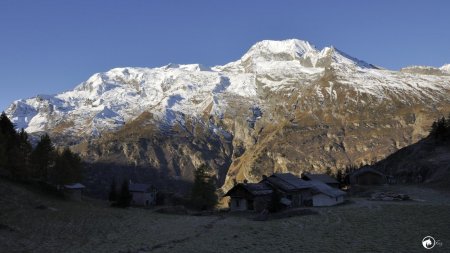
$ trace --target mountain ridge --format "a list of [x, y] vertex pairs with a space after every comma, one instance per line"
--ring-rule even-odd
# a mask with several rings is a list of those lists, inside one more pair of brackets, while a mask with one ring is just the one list
[[[375, 68], [374, 66], [365, 62], [352, 57], [332, 47], [326, 47], [319, 51], [307, 41], [291, 39], [283, 41], [273, 41], [267, 40], [259, 42], [252, 46], [242, 58], [235, 62], [210, 68], [197, 64], [170, 64], [155, 68], [138, 68], [132, 67], [114, 68], [106, 72], [96, 73], [70, 91], [63, 92], [55, 95], [39, 95], [35, 97], [15, 101], [6, 111], [16, 124], [18, 129], [23, 128], [30, 132], [45, 131], [45, 127], [38, 116], [30, 126], [31, 120], [38, 114], [39, 108], [46, 111], [46, 103], [54, 105], [62, 104], [62, 109], [69, 110], [75, 106], [80, 106], [78, 101], [74, 101], [76, 97], [80, 97], [87, 103], [94, 99], [93, 105], [102, 104], [102, 99], [97, 100], [98, 97], [112, 89], [127, 85], [134, 86], [137, 92], [145, 92], [145, 87], [139, 87], [139, 77], [150, 71], [164, 71], [208, 72], [215, 73], [218, 78], [225, 74], [237, 72], [245, 72], [245, 66], [236, 66], [241, 65], [250, 58], [263, 58], [269, 55], [290, 54], [293, 59], [282, 58], [280, 65], [276, 64], [274, 58], [256, 61], [261, 63], [261, 67], [254, 71], [269, 72], [275, 69], [289, 69], [308, 74], [319, 74], [323, 72], [323, 67], [330, 67], [333, 62], [339, 70], [346, 71], [345, 67], [349, 65], [365, 68]], [[256, 95], [256, 87], [248, 81], [252, 76], [238, 75], [232, 75], [231, 79], [238, 79], [226, 90], [245, 97]], [[406, 73], [415, 73], [414, 69], [422, 69], [426, 67], [413, 66], [402, 70]], [[116, 121], [118, 122], [131, 119], [119, 114], [124, 119]], [[161, 92], [161, 87], [149, 87]], [[130, 71], [134, 73], [135, 79], [130, 78]], [[248, 87], [238, 83], [250, 83]], [[137, 117], [143, 110], [132, 116]], [[212, 92], [221, 90], [212, 88]], [[440, 69], [445, 72], [445, 65]], [[117, 113], [115, 109], [110, 108], [113, 112]], [[170, 83], [171, 72], [168, 77]], [[148, 78], [157, 78], [155, 75]], [[106, 130], [117, 129], [113, 127]], [[297, 60], [301, 64], [296, 64]], [[123, 92], [131, 92], [127, 90]]]
[[[450, 76], [386, 70], [378, 68], [330, 47], [318, 50], [308, 42], [297, 40], [265, 41], [254, 44], [239, 60], [224, 65], [210, 68], [195, 64], [171, 64], [156, 68], [115, 68], [105, 72], [95, 74], [72, 90], [52, 96], [40, 96], [15, 102], [5, 111], [18, 128], [23, 128], [33, 134], [49, 132], [58, 145], [70, 145], [91, 162], [113, 160], [124, 165], [133, 165], [164, 171], [162, 178], [192, 180], [192, 169], [205, 162], [217, 172], [219, 184], [227, 189], [235, 179], [257, 181], [261, 175], [277, 171], [290, 171], [297, 174], [303, 171], [324, 171], [328, 166], [337, 169], [352, 164], [367, 163], [380, 159], [400, 148], [415, 142], [427, 134], [429, 124], [437, 117], [449, 112]], [[125, 127], [136, 121], [141, 122], [134, 128]], [[153, 136], [163, 136], [153, 141]]]

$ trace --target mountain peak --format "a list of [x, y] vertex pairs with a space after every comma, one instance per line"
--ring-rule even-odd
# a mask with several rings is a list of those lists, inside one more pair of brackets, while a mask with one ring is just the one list
[[186, 71], [211, 71], [211, 69], [201, 64], [177, 64], [171, 63], [162, 67], [165, 69], [178, 69]]
[[264, 51], [274, 53], [296, 53], [300, 55], [304, 54], [305, 52], [312, 51], [316, 51], [315, 47], [307, 41], [296, 39], [290, 39], [286, 40], [279, 41], [271, 40], [265, 40], [258, 42], [251, 47], [248, 53], [253, 52], [259, 52]]
[[245, 61], [251, 59], [255, 61], [285, 60], [292, 60], [297, 59], [306, 53], [311, 51], [316, 52], [315, 47], [306, 41], [295, 39], [291, 39], [287, 40], [278, 41], [272, 40], [265, 40], [258, 42], [251, 47], [248, 51], [240, 60]]
[[443, 71], [450, 73], [450, 64], [447, 64], [442, 66], [439, 68]]
[[269, 70], [274, 68], [279, 69], [293, 69], [291, 68], [302, 69], [308, 73], [315, 73], [319, 70], [333, 65], [342, 69], [357, 68], [374, 68], [374, 66], [358, 59], [350, 56], [334, 47], [326, 47], [319, 51], [316, 47], [307, 41], [296, 39], [289, 39], [280, 41], [269, 40], [265, 40], [258, 42], [251, 47], [238, 61], [232, 62], [223, 66], [217, 66], [213, 68], [218, 71], [239, 72], [254, 73]]

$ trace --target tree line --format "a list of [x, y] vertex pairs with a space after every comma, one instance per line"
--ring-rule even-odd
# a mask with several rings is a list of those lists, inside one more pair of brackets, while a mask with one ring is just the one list
[[122, 184], [119, 191], [118, 191], [115, 178], [113, 178], [113, 180], [111, 184], [108, 198], [111, 203], [111, 206], [124, 208], [130, 206], [132, 198], [132, 195], [129, 189], [129, 183], [127, 179], [123, 180]]
[[[216, 189], [215, 177], [213, 176], [213, 172], [211, 168], [204, 164], [203, 164], [194, 171], [194, 181], [191, 190], [190, 195], [186, 198], [179, 199], [179, 203], [190, 208], [200, 210], [211, 210], [218, 204], [218, 197], [216, 193], [217, 187]], [[112, 180], [109, 191], [108, 198], [112, 206], [125, 208], [130, 206], [133, 197], [129, 189], [129, 180], [125, 179], [124, 178], [119, 188], [115, 176]], [[155, 196], [157, 204], [162, 204], [165, 198], [162, 192], [157, 192], [159, 193]]]
[[430, 130], [430, 136], [434, 138], [436, 141], [441, 142], [449, 142], [450, 140], [450, 114], [447, 118], [443, 117], [433, 122], [433, 123]]
[[20, 132], [17, 132], [14, 125], [4, 112], [0, 116], [0, 167], [4, 172], [3, 174], [15, 180], [27, 182], [32, 181], [36, 181], [48, 183], [55, 185], [63, 185], [81, 181], [81, 172], [82, 166], [80, 157], [68, 148], [64, 148], [62, 151], [58, 151], [54, 146], [50, 138], [47, 134], [42, 135], [37, 145], [33, 148], [30, 142], [28, 135], [22, 128]]
[[194, 182], [191, 191], [191, 195], [189, 200], [189, 204], [193, 207], [200, 210], [206, 210], [214, 208], [218, 202], [218, 198], [216, 194], [216, 186], [214, 177], [212, 175], [212, 169], [204, 164], [195, 170], [194, 175]]

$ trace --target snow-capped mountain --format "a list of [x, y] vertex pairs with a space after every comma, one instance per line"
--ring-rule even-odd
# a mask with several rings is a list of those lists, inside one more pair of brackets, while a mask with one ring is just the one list
[[[325, 68], [335, 68], [339, 70], [338, 75], [349, 84], [354, 84], [358, 91], [377, 94], [383, 96], [384, 89], [391, 89], [420, 92], [422, 88], [437, 89], [448, 84], [448, 80], [434, 77], [419, 77], [399, 74], [395, 72], [377, 69], [371, 65], [351, 57], [332, 47], [327, 47], [319, 51], [308, 42], [293, 39], [282, 41], [262, 41], [257, 43], [239, 60], [225, 65], [208, 68], [198, 64], [179, 65], [171, 64], [158, 68], [116, 68], [103, 73], [96, 73], [73, 90], [51, 96], [42, 94], [32, 98], [15, 101], [6, 111], [13, 120], [18, 129], [23, 128], [30, 133], [51, 130], [63, 124], [70, 126], [65, 130], [72, 134], [98, 136], [101, 132], [120, 128], [124, 123], [136, 117], [144, 111], [150, 111], [156, 114], [162, 122], [171, 122], [176, 120], [174, 112], [196, 116], [202, 115], [207, 107], [212, 104], [210, 114], [219, 115], [226, 109], [226, 101], [218, 98], [226, 94], [255, 99], [255, 103], [260, 103], [257, 92], [266, 88], [273, 90], [282, 90], [290, 87], [289, 81], [293, 79], [303, 79], [307, 82], [316, 79], [324, 74]], [[277, 81], [265, 76], [275, 75], [287, 77]], [[448, 65], [441, 67], [442, 71], [448, 71], [450, 67]]]
[[374, 67], [364, 62], [349, 56], [332, 47], [326, 47], [319, 51], [312, 45], [306, 41], [292, 39], [283, 41], [271, 41], [267, 40], [259, 42], [252, 46], [246, 54], [240, 60], [221, 66], [213, 68], [218, 71], [225, 71], [247, 73], [257, 73], [272, 72], [286, 68], [293, 68], [292, 71], [297, 72], [314, 73], [326, 67], [335, 66], [354, 68], [354, 67], [367, 68], [372, 68]]
[[441, 70], [446, 72], [450, 74], [450, 64], [445, 64], [447, 65], [443, 65], [442, 67], [440, 67]]
[[327, 167], [341, 168], [349, 164], [366, 163], [380, 159], [397, 149], [413, 142], [427, 134], [429, 124], [435, 117], [450, 112], [450, 68], [448, 64], [440, 68], [412, 67], [396, 71], [382, 69], [350, 56], [333, 47], [326, 47], [319, 50], [306, 41], [292, 39], [283, 41], [262, 41], [255, 44], [238, 60], [221, 66], [207, 67], [197, 64], [180, 65], [172, 64], [157, 68], [116, 68], [106, 72], [95, 74], [72, 90], [51, 96], [41, 95], [31, 98], [16, 101], [5, 111], [18, 128], [23, 128], [30, 133], [49, 132], [60, 143], [78, 144], [80, 152], [92, 160], [118, 158], [132, 164], [156, 168], [165, 167], [169, 176], [175, 178], [191, 177], [193, 168], [202, 163], [207, 163], [218, 171], [219, 182], [229, 184], [231, 178], [256, 180], [264, 173], [287, 170], [299, 173], [306, 170], [322, 170]]
[[416, 74], [441, 76], [444, 75], [450, 75], [450, 65], [445, 65], [439, 68], [438, 68], [430, 66], [409, 66], [401, 69], [400, 71], [406, 73], [411, 73]]

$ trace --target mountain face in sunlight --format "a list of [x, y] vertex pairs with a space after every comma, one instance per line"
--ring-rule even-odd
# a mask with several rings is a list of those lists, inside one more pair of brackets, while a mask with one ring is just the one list
[[47, 131], [58, 145], [71, 146], [89, 162], [111, 164], [116, 167], [141, 168], [162, 181], [192, 181], [194, 169], [205, 162], [216, 171], [218, 182], [226, 191], [234, 179], [241, 180], [258, 181], [263, 174], [288, 171], [298, 174], [307, 171], [324, 171], [328, 168], [342, 168], [351, 164], [365, 164], [382, 159], [389, 154], [426, 136], [433, 120], [450, 112], [450, 74], [448, 66], [437, 68], [415, 66], [396, 71], [386, 70], [350, 56], [331, 46], [319, 50], [306, 41], [293, 39], [282, 41], [261, 41], [252, 46], [241, 59], [221, 66], [207, 67], [197, 64], [178, 65], [172, 64], [157, 68], [116, 68], [106, 72], [95, 74], [72, 90], [54, 95], [41, 95], [16, 101], [5, 111], [18, 128], [23, 128], [34, 136]]

